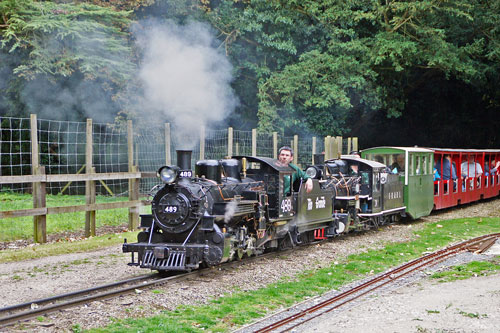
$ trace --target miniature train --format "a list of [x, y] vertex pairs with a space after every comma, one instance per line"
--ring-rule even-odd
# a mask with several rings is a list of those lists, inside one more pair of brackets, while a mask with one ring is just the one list
[[[275, 159], [264, 157], [239, 156], [222, 160], [203, 160], [196, 162], [194, 173], [191, 169], [191, 151], [177, 151], [178, 166], [163, 166], [157, 173], [164, 183], [152, 198], [152, 214], [142, 215], [138, 243], [123, 243], [123, 252], [130, 252], [132, 258], [129, 264], [162, 272], [173, 271], [187, 271], [280, 249], [285, 249], [323, 239], [331, 238], [355, 230], [363, 230], [394, 222], [407, 215], [414, 218], [430, 214], [431, 210], [444, 208], [500, 194], [500, 174], [484, 176], [471, 183], [467, 177], [456, 181], [454, 188], [450, 181], [433, 179], [434, 153], [438, 159], [446, 152], [451, 153], [457, 163], [467, 156], [481, 156], [484, 162], [486, 151], [450, 151], [419, 148], [381, 147], [364, 150], [362, 156], [344, 155], [338, 159], [322, 161], [308, 167], [305, 172], [313, 181], [313, 189], [308, 194], [299, 181], [292, 185], [289, 193], [285, 193], [284, 177], [290, 177], [295, 170]], [[500, 151], [487, 151], [491, 159], [500, 157]], [[403, 164], [391, 169], [390, 162]], [[455, 198], [453, 205], [446, 196]], [[449, 183], [444, 191], [445, 182]]]

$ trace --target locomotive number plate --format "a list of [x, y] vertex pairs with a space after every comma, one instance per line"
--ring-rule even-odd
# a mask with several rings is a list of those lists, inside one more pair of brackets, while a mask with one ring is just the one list
[[190, 170], [184, 170], [179, 172], [179, 177], [183, 178], [188, 177], [192, 177], [192, 171]]
[[167, 213], [176, 213], [178, 210], [178, 206], [176, 205], [167, 205], [166, 207], [165, 205], [164, 212]]
[[281, 209], [283, 213], [287, 213], [292, 211], [292, 203], [291, 199], [283, 199], [281, 203]]

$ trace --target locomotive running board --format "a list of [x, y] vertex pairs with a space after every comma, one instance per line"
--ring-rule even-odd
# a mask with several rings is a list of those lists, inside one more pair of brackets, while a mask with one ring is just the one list
[[161, 270], [187, 270], [186, 264], [186, 251], [176, 251], [170, 250], [168, 254], [168, 258], [164, 259], [157, 259], [154, 255], [152, 250], [146, 250], [144, 254], [142, 262], [141, 267], [146, 268]]
[[366, 217], [379, 216], [390, 213], [403, 212], [406, 210], [406, 206], [401, 206], [403, 207], [393, 208], [395, 209], [386, 210], [376, 213], [358, 213], [358, 216], [362, 217]]

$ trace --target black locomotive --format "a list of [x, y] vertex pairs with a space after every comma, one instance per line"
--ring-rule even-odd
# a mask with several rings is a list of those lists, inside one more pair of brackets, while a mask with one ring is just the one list
[[141, 216], [141, 230], [137, 243], [123, 243], [123, 252], [132, 252], [132, 260], [130, 264], [159, 271], [190, 270], [203, 266], [212, 266], [224, 262], [263, 253], [272, 250], [289, 248], [298, 245], [332, 237], [354, 230], [367, 228], [390, 222], [404, 214], [403, 187], [397, 176], [387, 172], [384, 164], [351, 156], [344, 156], [340, 159], [321, 161], [307, 168], [306, 172], [313, 181], [313, 190], [307, 194], [300, 183], [293, 184], [290, 193], [284, 193], [284, 177], [290, 177], [295, 170], [273, 158], [242, 156], [221, 160], [201, 160], [196, 163], [194, 173], [190, 170], [191, 151], [177, 151], [178, 166], [163, 166], [157, 173], [165, 184], [155, 194], [152, 201], [152, 214]]

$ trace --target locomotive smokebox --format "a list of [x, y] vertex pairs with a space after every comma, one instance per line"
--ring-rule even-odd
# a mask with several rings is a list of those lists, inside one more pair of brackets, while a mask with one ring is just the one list
[[191, 159], [192, 151], [190, 150], [176, 150], [177, 156], [177, 165], [179, 166], [181, 170], [191, 170]]

